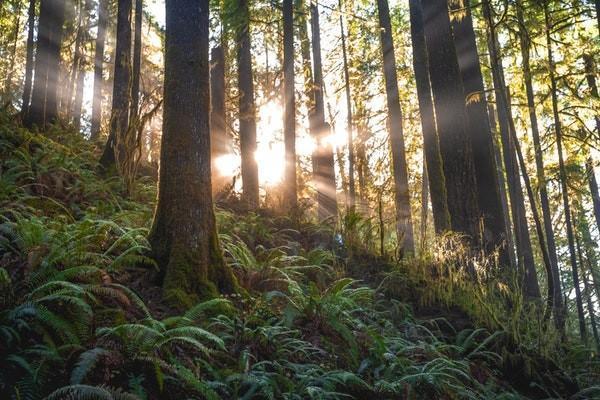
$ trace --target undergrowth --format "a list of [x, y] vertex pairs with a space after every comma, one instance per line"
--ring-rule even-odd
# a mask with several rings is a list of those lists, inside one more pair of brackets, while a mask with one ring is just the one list
[[[223, 297], [195, 305], [180, 316], [164, 306], [154, 280], [156, 266], [148, 256], [147, 234], [152, 217], [155, 182], [140, 178], [131, 197], [125, 197], [121, 181], [101, 178], [96, 173], [97, 150], [76, 135], [57, 128], [44, 135], [29, 133], [2, 116], [0, 127], [0, 398], [15, 399], [452, 399], [591, 398], [600, 396], [600, 369], [594, 353], [570, 339], [565, 345], [551, 327], [540, 321], [540, 307], [529, 304], [494, 276], [493, 265], [467, 254], [457, 237], [445, 237], [431, 244], [429, 252], [405, 263], [373, 255], [373, 228], [369, 219], [357, 215], [349, 216], [335, 229], [302, 220], [259, 214], [240, 215], [223, 209], [216, 213], [225, 256], [248, 295]], [[475, 276], [466, 266], [478, 266]]]

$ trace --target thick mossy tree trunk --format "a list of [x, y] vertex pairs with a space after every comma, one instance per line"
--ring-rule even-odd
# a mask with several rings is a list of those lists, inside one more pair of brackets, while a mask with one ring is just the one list
[[36, 51], [32, 97], [30, 106], [24, 120], [25, 125], [31, 128], [35, 126], [44, 130], [48, 125], [57, 121], [58, 117], [58, 101], [57, 90], [59, 85], [60, 55], [66, 11], [65, 0], [41, 0]]
[[517, 19], [519, 23], [519, 29], [518, 33], [520, 44], [520, 50], [522, 58], [522, 69], [526, 94], [529, 117], [534, 149], [536, 167], [537, 187], [539, 194], [545, 235], [552, 271], [553, 286], [554, 290], [553, 297], [553, 303], [555, 311], [555, 322], [559, 330], [563, 330], [565, 322], [564, 308], [557, 254], [548, 193], [547, 188], [547, 184], [537, 116], [530, 63], [530, 36], [526, 29], [526, 22], [523, 13], [522, 2], [518, 0], [515, 5]]
[[102, 94], [104, 83], [103, 78], [104, 52], [107, 27], [108, 23], [107, 12], [108, 0], [98, 0], [98, 19], [97, 34], [95, 44], [94, 69], [93, 97], [92, 104], [91, 133], [90, 140], [95, 141], [99, 139], [101, 127], [102, 111]]
[[556, 73], [553, 53], [551, 33], [551, 25], [548, 4], [544, 2], [543, 6], [545, 25], [545, 31], [547, 51], [548, 73], [551, 85], [551, 92], [552, 108], [554, 123], [554, 128], [559, 164], [559, 174], [564, 211], [567, 238], [572, 271], [573, 284], [575, 289], [580, 334], [583, 341], [587, 341], [587, 332], [579, 277], [579, 273], [576, 253], [574, 232], [573, 227], [571, 209], [569, 198], [566, 167], [563, 154], [563, 143], [562, 122], [560, 118], [558, 106], [558, 92], [556, 80]]
[[221, 193], [232, 177], [228, 176], [218, 169], [216, 163], [218, 159], [232, 153], [232, 140], [227, 131], [227, 124], [225, 96], [226, 85], [225, 78], [225, 58], [223, 45], [215, 46], [211, 51], [211, 62], [210, 79], [211, 101], [210, 127], [211, 129], [211, 152], [212, 178], [213, 194]]
[[414, 253], [414, 240], [408, 183], [408, 173], [406, 159], [401, 107], [397, 79], [396, 65], [389, 9], [387, 0], [377, 0], [378, 9], [381, 45], [385, 84], [387, 99], [388, 117], [391, 147], [395, 192], [396, 224], [399, 248], [406, 254]]
[[284, 143], [285, 147], [284, 196], [284, 205], [287, 210], [294, 210], [297, 206], [296, 141], [296, 111], [295, 88], [294, 53], [294, 5], [293, 0], [283, 0], [283, 49], [284, 95]]
[[100, 160], [101, 167], [106, 171], [114, 169], [118, 160], [122, 155], [116, 156], [120, 153], [125, 152], [122, 148], [128, 128], [129, 122], [131, 79], [131, 55], [132, 35], [131, 22], [132, 0], [118, 0], [117, 25], [117, 32], [115, 56], [114, 77], [112, 99], [112, 104], [109, 136]]
[[538, 300], [541, 296], [535, 268], [533, 253], [526, 215], [524, 199], [521, 183], [515, 145], [511, 131], [511, 110], [508, 102], [502, 62], [499, 56], [499, 47], [496, 30], [496, 26], [493, 20], [489, 1], [485, 0], [483, 4], [483, 12], [487, 28], [487, 42], [490, 58], [499, 123], [503, 157], [507, 180], [517, 253], [517, 270], [518, 282], [527, 298]]
[[410, 13], [411, 35], [413, 54], [413, 66], [415, 77], [423, 139], [423, 143], [427, 175], [431, 194], [431, 200], [435, 230], [439, 233], [450, 229], [450, 217], [448, 209], [446, 187], [438, 137], [435, 124], [435, 118], [429, 78], [429, 71], [424, 33], [422, 9], [420, 0], [409, 0]]
[[[477, 187], [477, 197], [483, 225], [483, 246], [488, 253], [499, 252], [499, 261], [502, 266], [510, 266], [509, 253], [507, 247], [507, 236], [497, 177], [493, 146], [493, 140], [488, 113], [484, 87], [469, 0], [464, 0], [464, 9], [459, 11], [466, 14], [461, 18], [456, 14], [452, 20], [455, 46], [463, 84], [467, 120], [466, 131], [470, 138], [476, 175]], [[453, 11], [457, 11], [458, 5], [451, 2]]]
[[479, 211], [477, 202], [476, 179], [470, 139], [466, 131], [466, 123], [464, 93], [457, 57], [453, 41], [448, 11], [448, 2], [444, 0], [428, 0], [422, 2], [424, 29], [428, 60], [430, 80], [433, 97], [440, 151], [442, 157], [447, 196], [447, 201], [451, 222], [451, 229], [466, 235], [475, 243], [479, 236]]
[[208, 45], [209, 39], [209, 0], [166, 0], [165, 72], [163, 130], [161, 151], [158, 201], [152, 229], [149, 238], [154, 256], [162, 272], [164, 296], [175, 305], [191, 306], [199, 300], [214, 297], [220, 292], [230, 292], [236, 289], [235, 279], [224, 261], [218, 238], [212, 201], [211, 180], [209, 113], [210, 109]]
[[320, 35], [319, 11], [316, 3], [311, 2], [312, 53], [314, 66], [313, 75], [314, 80], [312, 98], [314, 108], [310, 111], [313, 128], [314, 136], [316, 140], [316, 146], [313, 167], [313, 173], [317, 191], [318, 216], [319, 220], [335, 219], [337, 216], [337, 206], [335, 173], [333, 149], [331, 143], [326, 139], [330, 133], [330, 126], [325, 121], [324, 96], [324, 85], [322, 69]]
[[347, 111], [347, 136], [348, 158], [348, 208], [351, 212], [355, 210], [356, 196], [355, 169], [355, 157], [353, 131], [353, 119], [351, 95], [347, 50], [342, 11], [342, 1], [339, 0], [338, 4], [340, 9], [340, 14], [339, 18], [340, 26], [342, 53], [343, 61], [345, 94]]
[[235, 24], [237, 44], [238, 81], [239, 95], [239, 133], [241, 156], [241, 169], [243, 193], [242, 197], [246, 207], [251, 211], [259, 207], [259, 188], [258, 167], [255, 155], [257, 147], [256, 136], [256, 111], [252, 65], [250, 30], [250, 21], [248, 0], [238, 0]]
[[24, 86], [22, 98], [21, 115], [26, 116], [28, 112], [31, 95], [34, 60], [34, 40], [35, 20], [36, 16], [35, 12], [36, 4], [36, 0], [30, 0], [29, 3], [27, 28], [28, 32], [26, 48], [25, 74], [24, 81]]

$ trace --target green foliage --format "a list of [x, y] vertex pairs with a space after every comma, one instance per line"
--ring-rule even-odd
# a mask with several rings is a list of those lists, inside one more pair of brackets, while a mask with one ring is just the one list
[[[333, 399], [396, 398], [503, 399], [558, 397], [588, 398], [596, 395], [599, 366], [591, 361], [586, 348], [559, 349], [560, 359], [550, 362], [556, 342], [547, 328], [538, 329], [522, 301], [489, 275], [475, 280], [465, 272], [473, 257], [462, 252], [459, 237], [434, 245], [431, 252], [411, 262], [397, 265], [372, 255], [372, 223], [353, 215], [344, 220], [338, 237], [330, 227], [255, 214], [238, 215], [228, 211], [216, 212], [226, 259], [246, 293], [195, 303], [179, 314], [165, 306], [154, 290], [155, 263], [148, 258], [147, 232], [154, 189], [143, 178], [130, 199], [124, 199], [121, 183], [97, 177], [88, 145], [60, 131], [50, 132], [49, 137], [33, 135], [11, 124], [0, 124], [0, 251], [0, 399], [182, 399]], [[520, 365], [532, 386], [512, 384], [511, 366]], [[573, 373], [581, 387], [575, 390], [559, 382], [565, 375], [563, 368]], [[466, 327], [448, 310], [459, 306], [470, 323]], [[440, 314], [418, 319], [423, 307], [439, 307]], [[502, 314], [507, 298], [514, 307], [514, 312]], [[545, 363], [560, 365], [551, 371]]]

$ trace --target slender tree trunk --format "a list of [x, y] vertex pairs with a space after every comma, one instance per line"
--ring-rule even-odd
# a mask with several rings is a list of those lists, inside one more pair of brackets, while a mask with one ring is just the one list
[[130, 116], [134, 119], [139, 113], [140, 88], [142, 53], [142, 38], [143, 16], [143, 0], [135, 0], [135, 25], [134, 36], [133, 59], [131, 94]]
[[[600, 231], [600, 195], [597, 181], [594, 169], [594, 163], [592, 158], [589, 155], [586, 161], [586, 173], [593, 204], [593, 209], [596, 222], [598, 228]], [[590, 55], [583, 55], [587, 82], [590, 89], [591, 95], [596, 100], [600, 99], [596, 81], [594, 61]], [[599, 135], [600, 133], [600, 114], [595, 115], [596, 123], [596, 130]]]
[[345, 88], [347, 115], [347, 136], [348, 158], [348, 209], [354, 212], [356, 199], [355, 170], [354, 142], [353, 135], [353, 120], [351, 96], [349, 72], [346, 43], [346, 38], [344, 30], [342, 11], [342, 1], [339, 0], [338, 4], [340, 9], [340, 14], [339, 18], [340, 26], [343, 63]]
[[[478, 201], [483, 227], [482, 232], [484, 249], [491, 254], [498, 250], [500, 265], [509, 266], [510, 262], [506, 239], [507, 235], [497, 178], [493, 146], [493, 140], [488, 113], [484, 87], [469, 1], [465, 0], [464, 4], [466, 15], [462, 18], [453, 18], [452, 23], [455, 46], [464, 89], [464, 99], [467, 119], [466, 130], [470, 138], [476, 175]], [[451, 3], [453, 11], [458, 7], [455, 3]]]
[[258, 167], [255, 155], [257, 147], [256, 136], [256, 110], [254, 94], [254, 87], [252, 66], [249, 12], [248, 0], [238, 0], [238, 11], [239, 21], [236, 27], [236, 34], [238, 46], [237, 52], [239, 99], [239, 127], [241, 158], [241, 171], [243, 187], [243, 200], [248, 210], [253, 210], [259, 207], [259, 190]]
[[82, 114], [85, 78], [87, 62], [87, 44], [89, 40], [90, 18], [90, 13], [93, 6], [91, 0], [84, 0], [84, 5], [82, 5], [82, 12], [85, 16], [85, 21], [82, 30], [80, 48], [80, 59], [78, 65], [76, 79], [75, 94], [71, 111], [71, 120], [76, 131], [80, 131]]
[[34, 60], [34, 50], [35, 12], [36, 0], [29, 0], [28, 17], [27, 27], [28, 31], [26, 54], [25, 73], [24, 86], [22, 98], [21, 115], [24, 116], [28, 115], [29, 104], [31, 96], [33, 72]]
[[[542, 224], [537, 207], [534, 194], [519, 141], [517, 137], [515, 127], [512, 118], [509, 119], [511, 138], [514, 144], [522, 177], [525, 184], [532, 214], [534, 219], [537, 234], [543, 261], [546, 269], [547, 279], [547, 312], [545, 315], [545, 320], [548, 320], [553, 310], [557, 321], [556, 324], [559, 329], [563, 327], [559, 320], [562, 320], [562, 311], [560, 307], [562, 301], [558, 304], [555, 303], [555, 296], [556, 292], [554, 285], [558, 279], [557, 275], [555, 278], [552, 264], [547, 247]], [[510, 92], [506, 98], [510, 104]]]
[[585, 342], [587, 339], [587, 335], [579, 277], [575, 245], [574, 235], [571, 216], [566, 168], [563, 156], [562, 127], [558, 107], [558, 98], [555, 74], [555, 66], [553, 57], [552, 42], [550, 30], [550, 19], [548, 5], [544, 2], [544, 9], [545, 29], [547, 49], [547, 59], [549, 67], [549, 75], [551, 86], [552, 109], [553, 113], [556, 143], [557, 147], [559, 163], [559, 172], [566, 227], [572, 272], [576, 295], [576, 302], [579, 319], [581, 339]]
[[489, 0], [483, 0], [483, 11], [487, 26], [488, 34], [488, 46], [490, 57], [496, 101], [498, 105], [498, 115], [503, 151], [504, 162], [508, 184], [512, 217], [516, 242], [519, 280], [522, 280], [523, 291], [526, 297], [534, 299], [541, 297], [539, 286], [537, 279], [532, 247], [528, 227], [525, 209], [523, 192], [519, 175], [514, 141], [511, 132], [511, 109], [507, 99], [506, 86], [504, 82], [504, 74], [499, 52], [497, 37], [490, 7]]
[[423, 18], [420, 0], [409, 0], [410, 11], [411, 35], [413, 54], [413, 67], [417, 91], [423, 139], [424, 156], [429, 184], [435, 229], [439, 233], [450, 229], [450, 217], [448, 209], [446, 187], [438, 137], [436, 129], [430, 83], [429, 79], [427, 53], [423, 28]]
[[395, 189], [396, 221], [398, 244], [403, 253], [408, 255], [414, 253], [414, 240], [408, 183], [408, 172], [406, 160], [401, 108], [398, 88], [396, 66], [389, 9], [387, 0], [377, 0], [378, 9], [381, 45], [383, 59], [384, 75], [387, 99], [389, 130], [392, 153], [393, 170]]
[[209, 65], [208, 56], [209, 34], [209, 0], [166, 0], [165, 72], [163, 128], [159, 185], [159, 195], [152, 229], [149, 238], [153, 253], [163, 276], [163, 290], [167, 300], [178, 306], [190, 307], [203, 299], [217, 296], [219, 292], [230, 292], [236, 289], [235, 279], [224, 261], [218, 238], [211, 193], [209, 109]]
[[[420, 250], [422, 253], [425, 252], [425, 248], [427, 239], [428, 207], [429, 201], [429, 189], [427, 167], [424, 161], [422, 171], [422, 180], [421, 203], [421, 213], [420, 236]], [[425, 154], [422, 155], [425, 157]]]
[[320, 36], [319, 12], [317, 4], [311, 2], [312, 53], [314, 66], [313, 71], [314, 82], [313, 89], [313, 103], [312, 118], [315, 135], [317, 140], [315, 153], [314, 178], [316, 184], [317, 194], [318, 215], [319, 220], [334, 219], [337, 217], [337, 207], [335, 174], [333, 150], [331, 143], [327, 139], [330, 133], [330, 126], [325, 122], [324, 99], [324, 86], [322, 70]]
[[103, 77], [104, 52], [107, 26], [108, 21], [107, 16], [107, 12], [108, 0], [98, 0], [98, 21], [97, 34], [95, 44], [94, 69], [93, 97], [92, 104], [91, 133], [90, 140], [95, 141], [99, 139], [101, 127], [102, 111], [102, 92], [104, 84]]
[[465, 234], [475, 243], [479, 236], [478, 219], [479, 213], [477, 201], [476, 182], [470, 139], [466, 131], [465, 107], [462, 84], [458, 62], [452, 38], [448, 10], [447, 0], [422, 1], [425, 39], [427, 50], [430, 80], [433, 96], [437, 128], [447, 193], [447, 200], [452, 230]]
[[80, 65], [82, 60], [82, 50], [83, 38], [85, 34], [84, 18], [85, 12], [83, 0], [77, 0], [77, 10], [78, 14], [76, 36], [74, 47], [74, 52], [73, 61], [70, 70], [70, 76], [68, 80], [68, 85], [66, 91], [61, 97], [61, 107], [65, 115], [72, 116], [74, 95], [78, 78], [78, 73], [80, 69]]
[[511, 226], [510, 213], [510, 209], [507, 196], [507, 186], [504, 172], [502, 156], [498, 142], [497, 124], [496, 122], [495, 111], [492, 105], [488, 102], [488, 112], [492, 134], [494, 138], [493, 145], [495, 162], [496, 166], [501, 201], [507, 234], [507, 248], [509, 255], [511, 268], [516, 271], [517, 267], [517, 262], [515, 258], [514, 245], [514, 238]]
[[211, 115], [210, 119], [211, 135], [211, 150], [212, 172], [213, 194], [217, 194], [221, 192], [225, 186], [232, 178], [231, 176], [226, 176], [223, 172], [218, 170], [215, 163], [219, 158], [231, 154], [232, 150], [231, 138], [227, 132], [227, 125], [225, 95], [226, 86], [225, 77], [225, 55], [223, 44], [213, 48], [211, 52], [211, 60], [212, 65], [210, 73], [211, 105]]
[[107, 171], [117, 166], [117, 162], [120, 162], [124, 152], [123, 145], [128, 128], [129, 122], [129, 116], [131, 81], [131, 39], [132, 35], [131, 22], [132, 0], [118, 0], [117, 29], [117, 34], [115, 56], [114, 79], [113, 86], [110, 131], [107, 142], [100, 160], [100, 164], [105, 171]]
[[283, 40], [284, 54], [283, 68], [284, 72], [284, 134], [285, 156], [285, 194], [284, 201], [285, 207], [289, 210], [294, 210], [297, 206], [296, 141], [296, 114], [295, 87], [294, 54], [294, 7], [293, 0], [283, 0], [283, 32], [284, 36]]
[[[587, 301], [588, 315], [591, 323], [592, 331], [595, 340], [596, 346], [600, 346], [600, 343], [598, 339], [598, 332], [596, 324], [594, 307], [591, 299], [589, 290], [590, 290], [587, 280], [585, 268], [585, 264], [581, 247], [580, 241], [578, 235], [575, 238], [576, 245], [576, 249], [578, 256], [579, 265], [581, 266], [582, 279], [584, 284], [584, 292], [581, 296], [585, 295]], [[587, 334], [587, 328], [585, 320], [585, 315], [583, 315], [583, 325], [586, 330], [586, 336]], [[582, 323], [581, 318], [578, 314], [580, 326]]]
[[516, 13], [519, 24], [519, 32], [520, 48], [522, 59], [521, 64], [524, 78], [527, 100], [535, 157], [539, 196], [543, 219], [544, 232], [547, 244], [548, 253], [552, 269], [553, 286], [554, 288], [553, 299], [555, 318], [555, 322], [559, 330], [564, 330], [565, 318], [565, 312], [562, 300], [562, 290], [560, 284], [560, 275], [550, 207], [547, 188], [547, 180], [545, 174], [545, 169], [538, 124], [530, 64], [530, 41], [525, 22], [521, 1], [516, 2]]
[[41, 129], [46, 129], [48, 125], [57, 121], [58, 113], [57, 91], [61, 57], [60, 56], [63, 32], [63, 25], [65, 21], [65, 8], [66, 2], [62, 0], [41, 0], [36, 51], [34, 80], [31, 103], [24, 121], [25, 125], [29, 127], [36, 126]]

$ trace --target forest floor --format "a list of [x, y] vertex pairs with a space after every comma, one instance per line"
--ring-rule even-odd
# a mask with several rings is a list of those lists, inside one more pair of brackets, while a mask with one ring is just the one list
[[540, 307], [529, 304], [492, 278], [474, 280], [463, 273], [473, 256], [468, 256], [456, 238], [449, 236], [432, 243], [427, 254], [402, 262], [376, 255], [373, 221], [357, 215], [345, 216], [335, 229], [303, 218], [292, 220], [268, 210], [245, 214], [223, 204], [216, 214], [224, 254], [245, 293], [212, 299], [181, 311], [168, 306], [162, 299], [146, 237], [152, 218], [156, 183], [149, 177], [139, 177], [132, 195], [126, 197], [119, 178], [103, 178], [97, 174], [98, 150], [70, 130], [56, 128], [44, 135], [30, 133], [0, 114], [0, 398], [5, 399], [441, 399], [600, 399], [600, 366], [596, 353], [570, 336], [563, 340], [543, 319]]

